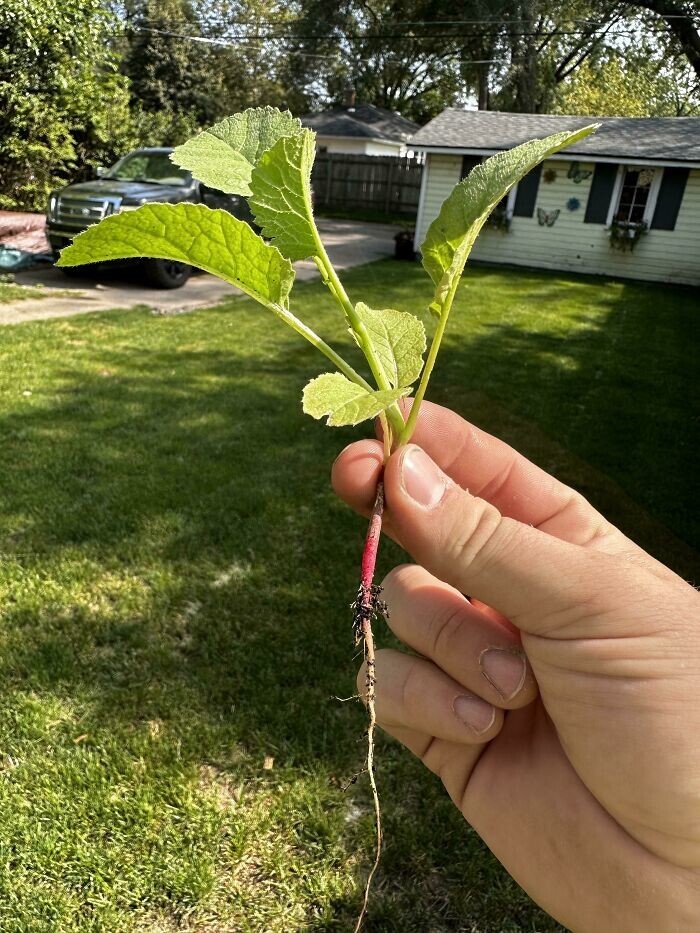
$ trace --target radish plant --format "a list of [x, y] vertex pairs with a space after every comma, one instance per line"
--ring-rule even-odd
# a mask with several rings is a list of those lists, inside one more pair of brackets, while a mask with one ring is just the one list
[[[203, 269], [236, 286], [294, 330], [325, 356], [333, 368], [311, 380], [302, 391], [303, 412], [332, 426], [353, 425], [379, 416], [383, 431], [385, 456], [410, 440], [446, 328], [460, 278], [475, 239], [489, 215], [514, 184], [541, 161], [592, 132], [596, 125], [535, 140], [498, 154], [478, 165], [453, 190], [430, 226], [421, 248], [422, 262], [435, 288], [430, 310], [438, 321], [425, 363], [426, 337], [424, 323], [411, 313], [393, 309], [375, 309], [349, 298], [326, 252], [314, 220], [310, 179], [315, 150], [315, 134], [287, 112], [268, 107], [250, 109], [224, 120], [175, 149], [171, 159], [207, 186], [247, 198], [261, 235], [226, 212], [191, 203], [145, 205], [135, 210], [110, 216], [80, 234], [61, 254], [60, 266], [142, 257], [179, 261]], [[374, 576], [384, 505], [383, 486], [379, 482], [363, 554], [359, 590], [353, 606], [355, 643], [363, 644], [366, 663], [366, 700], [369, 713], [367, 769], [375, 804], [377, 840], [376, 857], [368, 878], [358, 930], [366, 909], [370, 883], [378, 862], [382, 840], [379, 805], [373, 765], [375, 714], [375, 672], [372, 622], [385, 612]], [[364, 354], [369, 372], [362, 374], [292, 312], [289, 299], [295, 277], [292, 262], [312, 258], [353, 339]], [[405, 419], [397, 402], [417, 385], [409, 415]]]

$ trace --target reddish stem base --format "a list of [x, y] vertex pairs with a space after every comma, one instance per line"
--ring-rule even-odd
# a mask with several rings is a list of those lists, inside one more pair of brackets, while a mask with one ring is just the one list
[[360, 586], [354, 606], [353, 627], [356, 646], [362, 642], [366, 666], [365, 697], [369, 718], [368, 729], [367, 768], [374, 801], [376, 832], [376, 856], [366, 882], [363, 905], [355, 927], [355, 933], [360, 930], [367, 910], [371, 882], [379, 864], [383, 836], [382, 832], [380, 806], [374, 771], [374, 732], [376, 724], [375, 697], [376, 676], [375, 671], [375, 649], [371, 622], [378, 618], [387, 618], [386, 604], [379, 599], [381, 587], [373, 583], [382, 524], [384, 505], [384, 492], [383, 483], [379, 482], [363, 551]]

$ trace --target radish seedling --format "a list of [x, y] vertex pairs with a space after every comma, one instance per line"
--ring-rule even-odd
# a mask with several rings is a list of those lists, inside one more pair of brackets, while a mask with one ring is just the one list
[[[183, 262], [210, 272], [241, 289], [312, 344], [328, 359], [334, 368], [310, 381], [303, 390], [303, 411], [332, 425], [354, 425], [378, 416], [381, 420], [386, 456], [411, 438], [446, 327], [462, 271], [476, 237], [492, 211], [514, 184], [541, 161], [592, 132], [595, 125], [529, 142], [489, 158], [456, 185], [429, 228], [421, 250], [423, 264], [435, 287], [430, 309], [438, 321], [425, 364], [426, 335], [423, 323], [411, 313], [392, 309], [377, 310], [349, 298], [324, 248], [312, 213], [311, 178], [316, 135], [288, 113], [270, 107], [250, 109], [226, 119], [175, 149], [171, 159], [207, 186], [247, 198], [261, 235], [228, 213], [196, 204], [148, 204], [130, 212], [110, 216], [80, 234], [62, 254], [58, 265], [71, 266], [108, 260], [147, 257]], [[379, 806], [373, 764], [375, 713], [375, 686], [373, 620], [384, 612], [374, 574], [384, 504], [383, 489], [380, 481], [364, 549], [359, 590], [353, 606], [355, 642], [363, 644], [366, 663], [366, 698], [369, 714], [367, 769], [375, 803], [377, 842], [376, 857], [365, 887], [365, 898], [356, 930], [364, 917], [371, 880], [378, 863], [382, 840]], [[364, 354], [369, 370], [367, 379], [290, 310], [290, 294], [294, 280], [293, 261], [313, 259], [355, 342]], [[397, 402], [410, 394], [418, 381], [414, 401], [406, 420]]]

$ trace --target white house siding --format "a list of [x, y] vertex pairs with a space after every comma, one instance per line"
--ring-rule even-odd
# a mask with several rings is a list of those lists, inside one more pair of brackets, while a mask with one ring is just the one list
[[454, 186], [460, 181], [462, 164], [462, 156], [427, 154], [426, 162], [423, 170], [421, 195], [416, 227], [415, 245], [417, 250], [423, 241], [429, 225], [439, 212], [442, 203], [449, 194]]
[[[583, 223], [592, 176], [578, 184], [567, 177], [570, 161], [552, 160], [545, 163], [540, 181], [535, 211], [532, 218], [513, 217], [508, 234], [486, 228], [481, 233], [472, 252], [473, 259], [485, 261], [694, 285], [700, 285], [700, 170], [691, 170], [674, 231], [651, 230], [638, 242], [633, 252], [622, 252], [612, 249], [604, 225]], [[418, 222], [416, 242], [419, 247], [430, 223], [461, 174], [461, 156], [428, 154], [423, 207]], [[537, 218], [537, 206], [549, 212], [558, 209], [560, 213], [553, 227], [539, 226]], [[557, 171], [556, 181], [546, 184], [543, 175], [548, 168]], [[566, 206], [571, 197], [580, 200], [579, 210], [569, 211]], [[593, 170], [593, 164], [580, 162], [581, 169]]]
[[376, 156], [403, 156], [407, 152], [403, 143], [387, 141], [386, 142], [352, 137], [342, 137], [326, 136], [318, 134], [316, 140], [317, 147], [324, 147], [328, 153], [349, 154], [358, 154]]

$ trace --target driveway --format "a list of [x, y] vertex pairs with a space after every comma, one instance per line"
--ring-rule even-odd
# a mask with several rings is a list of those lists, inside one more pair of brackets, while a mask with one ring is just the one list
[[[195, 274], [183, 288], [168, 291], [150, 288], [135, 280], [131, 281], [123, 271], [113, 277], [68, 278], [58, 269], [50, 265], [15, 273], [16, 284], [34, 286], [43, 285], [49, 294], [44, 298], [23, 300], [0, 305], [0, 324], [18, 323], [23, 321], [61, 317], [94, 311], [145, 305], [163, 313], [176, 313], [213, 305], [225, 298], [242, 293], [237, 289], [207, 273]], [[396, 226], [341, 220], [319, 219], [318, 226], [332, 263], [341, 270], [393, 255]], [[295, 263], [297, 278], [302, 281], [320, 277], [315, 264], [309, 260]], [[74, 292], [68, 297], [51, 296], [51, 289], [57, 292], [67, 290]]]

